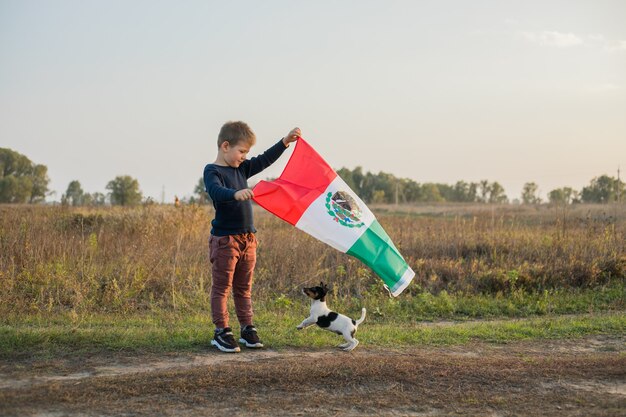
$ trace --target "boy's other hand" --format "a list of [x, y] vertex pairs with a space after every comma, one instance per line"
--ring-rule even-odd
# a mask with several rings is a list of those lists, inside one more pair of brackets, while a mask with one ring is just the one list
[[290, 143], [295, 142], [297, 139], [301, 137], [301, 132], [300, 128], [297, 127], [293, 129], [283, 138], [283, 142], [286, 147], [288, 147]]
[[252, 199], [254, 196], [253, 191], [250, 189], [244, 189], [237, 191], [234, 196], [235, 200], [239, 201], [243, 201]]

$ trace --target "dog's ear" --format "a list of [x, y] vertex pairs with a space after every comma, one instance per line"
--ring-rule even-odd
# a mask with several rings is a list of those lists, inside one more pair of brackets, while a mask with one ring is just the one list
[[323, 281], [320, 281], [320, 287], [323, 288], [325, 287], [325, 283], [324, 285]]
[[321, 287], [327, 292], [329, 292], [329, 288], [328, 285], [325, 284]]

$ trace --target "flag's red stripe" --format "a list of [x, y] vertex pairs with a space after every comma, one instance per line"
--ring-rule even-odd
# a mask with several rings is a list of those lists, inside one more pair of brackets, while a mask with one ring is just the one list
[[270, 182], [261, 180], [254, 188], [254, 201], [272, 213], [293, 225], [295, 225], [308, 207], [327, 187], [335, 178], [337, 174], [319, 155], [307, 142], [300, 138], [297, 142], [294, 151], [283, 172], [278, 179]]

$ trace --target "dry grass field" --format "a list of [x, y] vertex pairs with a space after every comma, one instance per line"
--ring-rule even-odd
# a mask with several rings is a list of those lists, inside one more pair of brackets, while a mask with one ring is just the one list
[[[30, 313], [74, 310], [78, 312], [134, 312], [160, 308], [196, 311], [206, 309], [210, 275], [207, 251], [212, 208], [186, 205], [179, 208], [151, 205], [132, 209], [114, 208], [99, 209], [26, 206], [0, 206], [0, 310], [9, 307], [11, 312]], [[417, 274], [414, 282], [405, 292], [405, 296], [427, 293], [509, 294], [516, 291], [539, 291], [569, 288], [593, 288], [626, 277], [626, 205], [557, 207], [533, 206], [444, 205], [407, 207], [382, 206], [373, 208], [381, 223]], [[280, 296], [297, 297], [302, 285], [322, 280], [334, 284], [334, 296], [349, 299], [381, 294], [381, 281], [357, 261], [319, 242], [266, 212], [255, 210], [259, 242], [254, 292], [257, 299], [272, 299]]]

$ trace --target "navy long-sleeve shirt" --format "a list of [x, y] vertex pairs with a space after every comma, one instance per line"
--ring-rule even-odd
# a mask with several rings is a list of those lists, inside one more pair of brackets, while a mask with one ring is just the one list
[[247, 179], [266, 169], [280, 157], [286, 148], [282, 140], [271, 147], [262, 154], [245, 161], [237, 168], [212, 164], [205, 165], [203, 177], [206, 190], [212, 200], [215, 211], [215, 217], [212, 221], [212, 228], [211, 233], [216, 236], [223, 236], [246, 233], [256, 233], [253, 222], [252, 205], [251, 200], [243, 201], [238, 201], [234, 199], [235, 192], [248, 187]]

